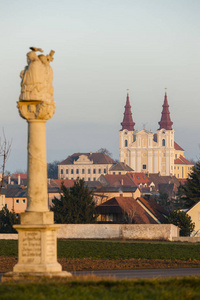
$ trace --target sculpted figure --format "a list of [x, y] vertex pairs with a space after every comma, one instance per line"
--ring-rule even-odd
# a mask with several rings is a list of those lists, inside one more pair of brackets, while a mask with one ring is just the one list
[[50, 65], [50, 62], [53, 61], [53, 54], [56, 53], [52, 50], [49, 55], [37, 55], [36, 52], [37, 51], [43, 52], [43, 50], [35, 47], [31, 47], [31, 51], [27, 53], [27, 61], [28, 65], [25, 68], [20, 74], [21, 79], [21, 93], [19, 99], [21, 101], [32, 101], [36, 100], [48, 102], [53, 102], [53, 85], [52, 87], [53, 79], [53, 71]]

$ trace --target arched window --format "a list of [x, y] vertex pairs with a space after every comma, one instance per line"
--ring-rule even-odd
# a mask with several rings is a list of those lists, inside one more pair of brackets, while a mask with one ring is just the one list
[[128, 147], [128, 142], [129, 141], [125, 140], [125, 147]]
[[165, 139], [162, 139], [162, 146], [165, 146]]

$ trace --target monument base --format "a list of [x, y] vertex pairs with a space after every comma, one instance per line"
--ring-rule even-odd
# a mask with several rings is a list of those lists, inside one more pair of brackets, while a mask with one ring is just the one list
[[1, 279], [1, 282], [18, 281], [29, 281], [45, 279], [58, 279], [69, 277], [73, 276], [72, 275], [70, 272], [64, 271], [60, 271], [62, 272], [43, 272], [45, 273], [40, 272], [36, 272], [30, 273], [32, 272], [27, 273], [9, 272], [4, 274]]
[[18, 232], [18, 263], [14, 266], [13, 271], [14, 274], [21, 273], [57, 273], [57, 274], [62, 272], [62, 267], [57, 261], [57, 231], [60, 225], [53, 224], [45, 225], [46, 224], [38, 225], [23, 224], [19, 225], [15, 225], [14, 227]]

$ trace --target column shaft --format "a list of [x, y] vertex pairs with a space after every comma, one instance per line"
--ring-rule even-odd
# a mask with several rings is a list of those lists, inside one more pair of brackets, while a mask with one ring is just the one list
[[27, 207], [26, 211], [32, 211], [37, 212], [48, 211], [47, 183], [47, 174], [46, 151], [46, 120], [28, 120], [28, 146], [27, 144], [28, 152], [28, 188], [27, 203]]

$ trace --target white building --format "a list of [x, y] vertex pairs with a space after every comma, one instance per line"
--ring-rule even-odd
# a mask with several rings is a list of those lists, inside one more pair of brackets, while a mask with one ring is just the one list
[[[165, 93], [163, 108], [160, 122], [158, 122], [159, 126], [160, 126], [156, 133], [144, 129], [140, 131], [134, 129], [135, 122], [134, 124], [132, 117], [131, 108], [129, 100], [129, 95], [128, 93], [126, 102], [123, 122], [121, 123], [122, 127], [120, 131], [120, 162], [123, 162], [130, 166], [135, 172], [140, 172], [159, 173], [166, 176], [175, 175], [179, 167], [176, 168], [177, 158], [184, 157], [184, 150], [174, 141], [174, 130], [172, 127], [173, 122], [171, 121], [170, 116], [169, 107], [167, 99], [167, 93]], [[186, 172], [178, 173], [178, 178], [185, 178], [190, 171], [193, 165], [185, 159], [184, 164], [184, 168], [186, 168]]]
[[103, 174], [108, 174], [108, 172], [111, 166], [116, 163], [116, 162], [107, 155], [103, 153], [99, 153], [98, 152], [94, 153], [75, 153], [60, 163], [58, 165], [58, 179], [75, 179], [79, 177], [80, 178], [85, 180], [86, 181], [95, 181]]

